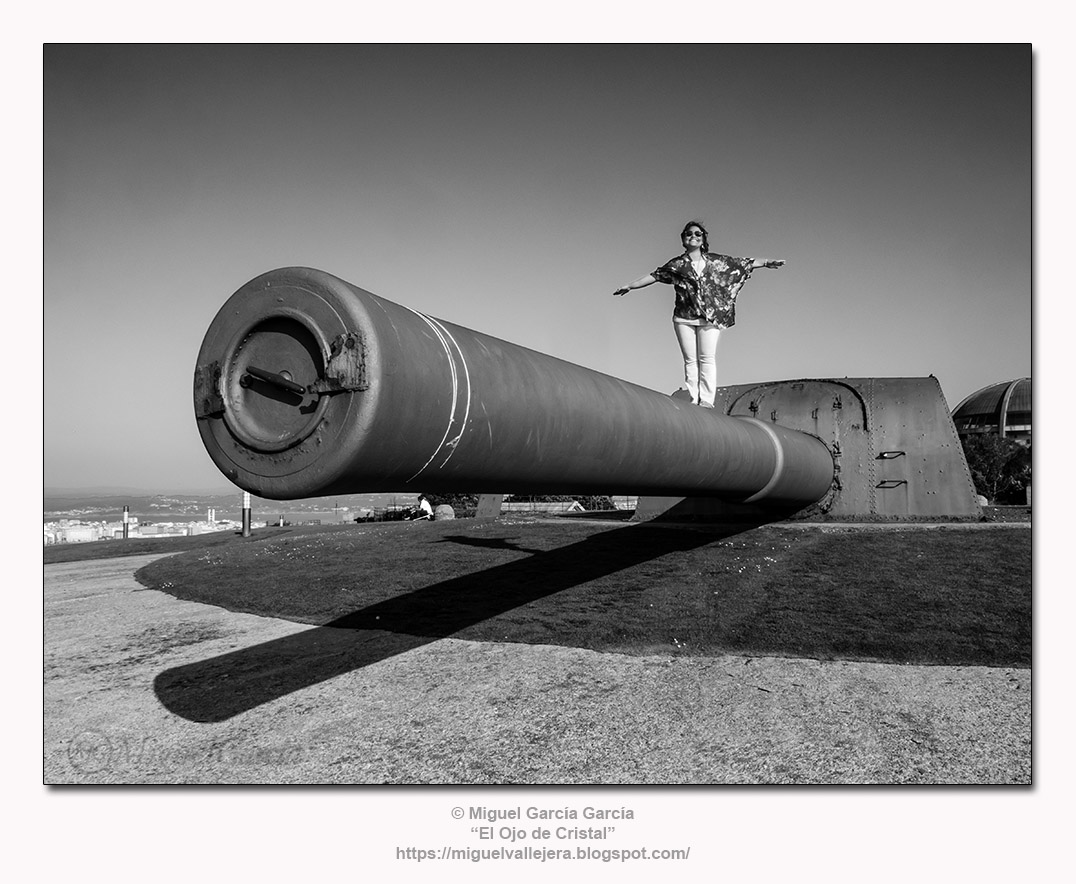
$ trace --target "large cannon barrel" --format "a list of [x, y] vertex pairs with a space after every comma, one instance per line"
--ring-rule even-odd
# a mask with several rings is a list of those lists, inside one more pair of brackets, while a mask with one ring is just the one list
[[211, 459], [235, 485], [266, 498], [287, 499], [373, 491], [618, 494], [709, 496], [733, 502], [804, 506], [825, 496], [834, 478], [834, 462], [827, 445], [813, 436], [753, 418], [731, 417], [397, 305], [326, 273], [308, 268], [286, 268], [267, 273], [242, 286], [221, 308], [204, 338], [195, 373], [195, 409], [199, 431]]

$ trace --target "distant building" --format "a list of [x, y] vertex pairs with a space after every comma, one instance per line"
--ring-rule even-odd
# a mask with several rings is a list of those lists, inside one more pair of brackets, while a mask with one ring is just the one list
[[339, 524], [352, 521], [354, 518], [348, 509], [340, 509], [336, 510], [281, 513], [276, 519], [270, 519], [274, 524], [297, 525]]
[[99, 537], [98, 529], [92, 526], [84, 525], [77, 525], [63, 528], [61, 542], [70, 543], [74, 543], [96, 541]]
[[184, 534], [190, 535], [198, 535], [210, 533], [217, 533], [238, 527], [237, 523], [229, 521], [215, 521], [213, 522], [205, 522], [191, 523], [183, 527]]
[[1025, 446], [1031, 444], [1032, 383], [1029, 377], [988, 385], [967, 397], [951, 412], [958, 435], [962, 441], [971, 436], [989, 434], [1010, 438]]
[[584, 507], [577, 501], [506, 501], [501, 504], [501, 513], [555, 513], [560, 514], [564, 513], [585, 512]]
[[144, 537], [151, 536], [157, 537], [178, 536], [187, 536], [190, 532], [186, 526], [177, 526], [172, 523], [166, 523], [157, 525], [142, 525], [139, 531], [140, 535]]

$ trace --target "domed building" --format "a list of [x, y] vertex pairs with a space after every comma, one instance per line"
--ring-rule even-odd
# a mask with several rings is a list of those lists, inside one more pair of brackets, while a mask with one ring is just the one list
[[970, 436], [981, 434], [994, 434], [1013, 439], [1023, 445], [1029, 445], [1031, 441], [1032, 386], [1030, 377], [993, 384], [983, 388], [965, 398], [951, 413], [959, 437], [963, 440]]

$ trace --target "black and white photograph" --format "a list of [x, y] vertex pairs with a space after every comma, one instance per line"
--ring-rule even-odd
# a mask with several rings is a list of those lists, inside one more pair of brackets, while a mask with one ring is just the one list
[[1031, 43], [650, 43], [613, 44], [439, 43], [256, 44], [44, 43], [42, 50], [43, 420], [43, 781], [49, 797], [129, 794], [121, 786], [341, 786], [373, 816], [415, 817], [425, 836], [392, 830], [354, 848], [387, 875], [459, 874], [507, 861], [514, 876], [610, 871], [698, 876], [732, 846], [713, 842], [702, 810], [663, 830], [650, 802], [849, 795], [937, 794], [938, 800], [1033, 794], [1033, 411], [1035, 48]]

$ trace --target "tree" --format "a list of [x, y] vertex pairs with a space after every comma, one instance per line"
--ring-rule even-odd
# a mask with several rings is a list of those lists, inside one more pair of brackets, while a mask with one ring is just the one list
[[603, 495], [590, 495], [577, 498], [579, 502], [586, 510], [591, 512], [598, 511], [608, 511], [615, 510], [616, 506], [611, 497]]
[[610, 497], [603, 495], [508, 495], [505, 501], [518, 502], [561, 502], [565, 503], [576, 501], [587, 511], [615, 510], [616, 506]]
[[1012, 503], [1026, 503], [1025, 489], [1031, 485], [1032, 459], [1030, 444], [1021, 447], [1008, 462], [1006, 468], [1009, 481], [1009, 489], [1006, 496]]
[[992, 434], [978, 434], [964, 438], [963, 443], [966, 460], [977, 491], [992, 503], [1000, 501], [1019, 501], [1022, 497], [1024, 488], [1031, 483], [1031, 450], [1011, 439]]

